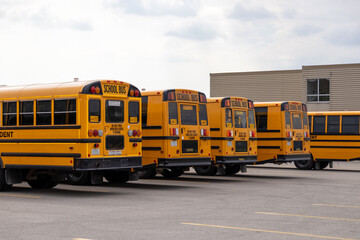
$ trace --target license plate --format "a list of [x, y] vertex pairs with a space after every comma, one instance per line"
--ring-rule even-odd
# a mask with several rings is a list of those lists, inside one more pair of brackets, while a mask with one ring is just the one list
[[109, 155], [121, 155], [121, 151], [109, 151]]
[[91, 155], [100, 155], [100, 149], [96, 148], [97, 149], [91, 149]]

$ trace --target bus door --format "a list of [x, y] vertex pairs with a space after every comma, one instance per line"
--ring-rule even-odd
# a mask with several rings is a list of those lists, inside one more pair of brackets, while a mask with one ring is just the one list
[[109, 99], [105, 99], [103, 107], [104, 111], [105, 120], [103, 125], [104, 129], [104, 133], [102, 137], [102, 141], [104, 145], [104, 155], [111, 156], [117, 155], [118, 156], [126, 155], [125, 144], [126, 140], [129, 136], [128, 135], [128, 129], [124, 127], [124, 123], [125, 105], [126, 101], [117, 98], [113, 99], [107, 98]]
[[240, 155], [238, 154], [246, 155], [248, 154], [248, 150], [249, 146], [248, 147], [249, 139], [249, 132], [247, 126], [247, 112], [246, 110], [238, 109], [233, 109], [234, 121], [235, 132], [234, 136], [235, 148], [235, 154]]
[[197, 116], [197, 105], [188, 103], [179, 103], [179, 113], [180, 117], [179, 128], [180, 128], [179, 135], [181, 143], [180, 144], [181, 148], [180, 150], [181, 154], [179, 155], [183, 156], [198, 155], [200, 150], [199, 141], [200, 137], [200, 133]]

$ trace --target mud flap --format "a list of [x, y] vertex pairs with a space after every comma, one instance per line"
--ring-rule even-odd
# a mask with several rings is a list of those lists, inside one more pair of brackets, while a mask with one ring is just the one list
[[247, 165], [243, 164], [240, 165], [240, 170], [242, 173], [246, 173], [247, 171]]
[[136, 172], [130, 172], [129, 175], [129, 181], [138, 181], [139, 179], [139, 171], [134, 171]]
[[99, 184], [103, 183], [103, 172], [101, 171], [91, 171], [91, 184]]
[[5, 178], [6, 184], [10, 185], [20, 183], [22, 183], [22, 177], [21, 170], [15, 169], [5, 169]]

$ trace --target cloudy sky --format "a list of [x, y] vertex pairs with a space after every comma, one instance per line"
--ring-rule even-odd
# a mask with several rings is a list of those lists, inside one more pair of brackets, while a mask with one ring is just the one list
[[209, 93], [209, 73], [290, 69], [301, 69], [301, 65], [312, 65], [350, 63], [360, 63], [360, 2], [356, 0], [246, 0], [72, 0], [0, 0], [0, 84], [10, 85], [72, 81], [75, 76], [83, 80], [96, 79], [115, 79], [129, 82], [140, 88], [150, 89], [183, 88], [199, 90]]

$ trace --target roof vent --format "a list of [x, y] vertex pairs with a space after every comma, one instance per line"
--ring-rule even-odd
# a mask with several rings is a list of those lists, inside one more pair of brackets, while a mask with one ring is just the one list
[[74, 82], [78, 82], [79, 80], [79, 78], [74, 78]]

